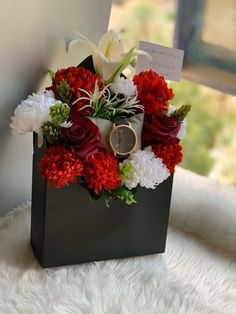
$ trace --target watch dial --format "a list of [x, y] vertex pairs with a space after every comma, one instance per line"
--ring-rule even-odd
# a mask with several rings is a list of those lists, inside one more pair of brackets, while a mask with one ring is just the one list
[[110, 140], [111, 140], [111, 145], [113, 149], [114, 150], [119, 154], [127, 154], [131, 152], [134, 148], [136, 144], [136, 136], [134, 131], [129, 127], [125, 125], [121, 125], [123, 126], [117, 126], [112, 132]]

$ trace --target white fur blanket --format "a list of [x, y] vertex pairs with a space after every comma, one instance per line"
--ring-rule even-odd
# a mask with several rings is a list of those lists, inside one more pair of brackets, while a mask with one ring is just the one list
[[40, 267], [32, 254], [29, 244], [30, 202], [18, 208], [6, 217], [0, 220], [0, 314], [7, 314], [129, 314], [192, 314], [196, 313], [223, 314], [236, 314], [236, 189], [228, 188], [209, 180], [178, 168], [175, 176], [170, 224], [167, 241], [167, 249], [165, 254], [63, 267], [45, 270]]

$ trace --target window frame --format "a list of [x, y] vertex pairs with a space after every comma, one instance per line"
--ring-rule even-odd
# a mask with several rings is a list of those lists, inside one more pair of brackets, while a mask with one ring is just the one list
[[177, 17], [174, 38], [174, 46], [179, 49], [183, 49], [185, 51], [183, 67], [183, 77], [190, 80], [219, 90], [236, 96], [236, 46], [234, 51], [220, 46], [205, 42], [201, 38], [201, 34], [203, 30], [203, 18], [206, 1], [204, 0], [178, 0]]

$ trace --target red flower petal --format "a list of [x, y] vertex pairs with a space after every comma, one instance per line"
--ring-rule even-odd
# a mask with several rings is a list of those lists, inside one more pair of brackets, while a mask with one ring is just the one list
[[164, 77], [160, 76], [155, 72], [151, 70], [145, 71], [135, 75], [133, 80], [135, 85], [137, 86], [138, 94], [138, 98], [140, 102], [144, 107], [146, 115], [159, 114], [167, 110], [169, 104], [169, 100], [173, 98], [174, 96], [173, 90], [170, 87], [169, 89]]
[[161, 144], [153, 145], [152, 147], [153, 151], [157, 157], [162, 159], [163, 162], [171, 173], [172, 173], [176, 170], [175, 169], [176, 164], [180, 163], [182, 160], [183, 155], [182, 154], [182, 147], [179, 143], [175, 144], [169, 144], [159, 143]]
[[48, 180], [48, 186], [55, 186], [56, 188], [60, 188], [66, 185], [70, 182], [75, 183], [77, 182], [77, 177], [82, 175], [83, 171], [83, 165], [80, 159], [79, 159], [69, 150], [62, 146], [53, 146], [46, 149], [46, 151], [44, 155], [38, 164], [38, 168], [40, 169], [42, 177]]
[[[54, 92], [56, 98], [60, 100], [60, 98], [57, 92], [57, 84], [58, 86], [63, 79], [71, 86], [69, 92], [71, 96], [71, 103], [78, 99], [79, 97], [86, 96], [84, 92], [80, 91], [79, 88], [80, 88], [92, 93], [94, 92], [95, 84], [97, 82], [100, 91], [103, 85], [102, 82], [101, 77], [95, 74], [89, 70], [82, 67], [68, 67], [70, 68], [58, 70], [55, 75], [52, 86], [46, 88]], [[78, 102], [72, 106], [72, 114], [76, 114], [79, 110], [86, 102], [86, 99]]]
[[119, 176], [118, 162], [115, 157], [107, 154], [103, 152], [99, 152], [89, 158], [85, 166], [84, 172], [84, 176], [89, 188], [91, 189], [98, 195], [101, 193], [102, 189], [109, 191], [113, 190], [121, 184], [121, 179]]

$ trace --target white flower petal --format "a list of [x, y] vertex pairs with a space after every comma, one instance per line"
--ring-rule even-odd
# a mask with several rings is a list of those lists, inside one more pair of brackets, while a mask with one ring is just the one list
[[[123, 43], [118, 36], [114, 31], [111, 30], [102, 36], [103, 37], [99, 40], [98, 47], [84, 36], [79, 33], [75, 32], [74, 33], [78, 40], [76, 41], [81, 40], [85, 42], [90, 46], [93, 60], [93, 62], [96, 73], [100, 75], [104, 81], [108, 81], [117, 70], [117, 66], [123, 59], [127, 55], [124, 51]], [[71, 42], [76, 42], [75, 40]]]
[[57, 103], [62, 103], [56, 100], [52, 91], [48, 91], [44, 93], [34, 93], [27, 98], [27, 99], [22, 101], [17, 107], [14, 112], [14, 116], [10, 118], [12, 121], [10, 125], [12, 129], [13, 134], [19, 134], [19, 135], [28, 133], [33, 131], [38, 132], [42, 125], [46, 121], [50, 121], [51, 119], [49, 112], [49, 108], [53, 105]]
[[106, 58], [111, 59], [118, 61], [120, 59], [120, 55], [123, 54], [124, 51], [123, 44], [119, 39], [118, 34], [116, 34], [112, 29], [102, 36], [102, 37], [99, 41], [98, 45], [98, 49]]
[[104, 79], [102, 80], [106, 80], [110, 78], [111, 74], [115, 72], [116, 69], [119, 62], [108, 60], [108, 59], [104, 57], [104, 55], [99, 52], [96, 59], [95, 58], [95, 62], [93, 58], [93, 63], [94, 61], [96, 65], [97, 73]]
[[167, 113], [167, 116], [171, 116], [176, 110], [176, 109], [173, 105], [169, 105]]
[[187, 123], [184, 119], [181, 123], [180, 128], [177, 134], [177, 138], [181, 140], [182, 139], [184, 138], [186, 134]]
[[110, 89], [113, 93], [118, 94], [122, 94], [127, 98], [136, 95], [137, 91], [136, 85], [130, 80], [123, 77], [118, 77], [115, 82], [114, 82], [110, 85]]
[[135, 188], [139, 183], [141, 187], [155, 189], [157, 185], [158, 185], [168, 178], [170, 174], [168, 170], [160, 158], [156, 158], [150, 147], [148, 147], [144, 150], [140, 150], [130, 155], [130, 157], [122, 162], [127, 163], [131, 163], [133, 167], [133, 172], [129, 178], [123, 182], [129, 189]]
[[60, 127], [66, 128], [70, 128], [72, 126], [72, 122], [71, 121], [67, 122], [66, 121], [64, 122], [59, 124]]

